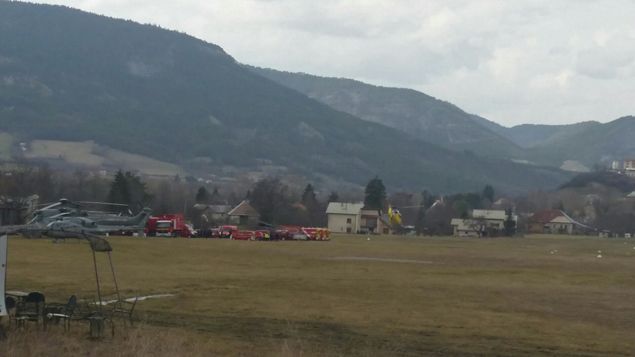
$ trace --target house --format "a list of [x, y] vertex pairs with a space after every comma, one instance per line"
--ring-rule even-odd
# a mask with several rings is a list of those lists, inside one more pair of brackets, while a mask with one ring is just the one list
[[335, 233], [363, 233], [388, 234], [392, 234], [392, 226], [389, 218], [387, 214], [383, 213], [379, 210], [366, 208], [363, 203], [330, 202], [327, 208], [326, 212], [328, 220], [328, 230]]
[[229, 224], [241, 226], [255, 226], [259, 223], [260, 219], [260, 215], [256, 209], [251, 206], [248, 200], [244, 200], [241, 202], [227, 213], [227, 219]]
[[390, 220], [387, 214], [382, 214], [380, 210], [366, 209], [362, 208], [361, 213], [360, 233], [368, 233], [387, 234], [391, 234], [391, 227]]
[[[504, 229], [504, 223], [507, 219], [507, 214], [505, 210], [493, 210], [477, 209], [472, 210], [472, 219], [483, 221], [486, 221], [487, 227], [494, 228], [500, 230]], [[517, 216], [512, 214], [512, 220], [517, 221]]]
[[453, 229], [453, 235], [459, 237], [480, 237], [481, 227], [476, 227], [476, 222], [473, 220], [468, 218], [464, 219], [460, 218], [453, 218], [451, 221], [451, 225]]
[[[501, 235], [505, 227], [505, 222], [508, 218], [508, 215], [505, 210], [496, 210], [474, 209], [471, 214], [471, 218], [461, 219], [463, 218], [453, 218], [451, 221], [454, 236], [465, 237], [476, 237]], [[518, 221], [517, 215], [513, 214], [511, 217], [514, 222]]]
[[624, 163], [624, 171], [626, 175], [631, 177], [635, 177], [635, 159], [630, 159], [632, 160], [625, 160]]
[[200, 215], [204, 221], [216, 224], [222, 224], [226, 222], [228, 218], [228, 212], [232, 210], [232, 206], [228, 205], [215, 205], [199, 204], [195, 204], [193, 208], [198, 211]]
[[330, 202], [327, 207], [326, 211], [328, 222], [328, 228], [330, 232], [337, 233], [355, 233], [361, 230], [360, 229], [362, 218], [362, 209], [365, 205], [362, 203]]
[[579, 224], [578, 223], [561, 210], [551, 209], [536, 212], [529, 218], [527, 230], [530, 233], [561, 234], [573, 234], [575, 226]]

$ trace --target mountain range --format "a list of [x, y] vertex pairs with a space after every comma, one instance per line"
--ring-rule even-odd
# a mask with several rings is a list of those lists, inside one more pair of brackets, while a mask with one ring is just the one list
[[334, 108], [366, 120], [392, 127], [419, 139], [453, 150], [467, 150], [482, 156], [510, 159], [534, 164], [559, 167], [568, 162], [577, 162], [579, 167], [591, 168], [595, 165], [612, 160], [621, 160], [635, 155], [635, 118], [631, 116], [621, 118], [605, 124], [597, 122], [584, 122], [567, 125], [545, 125], [525, 124], [508, 128], [476, 115], [467, 113], [452, 104], [411, 89], [380, 87], [349, 79], [321, 77], [303, 73], [294, 73], [254, 67], [249, 67], [252, 71], [302, 93]]
[[[446, 193], [480, 189], [488, 183], [505, 192], [555, 188], [572, 175], [557, 168], [562, 160], [576, 160], [588, 165], [610, 156], [629, 155], [633, 146], [624, 146], [612, 139], [628, 137], [634, 128], [632, 116], [607, 124], [594, 123], [571, 126], [546, 127], [540, 126], [505, 128], [483, 118], [465, 112], [451, 104], [412, 90], [378, 87], [351, 80], [327, 78], [250, 67], [237, 62], [220, 47], [182, 33], [88, 13], [66, 7], [0, 1], [0, 159], [33, 158], [32, 149], [43, 140], [62, 143], [91, 141], [102, 147], [165, 162], [196, 175], [298, 175], [323, 186], [362, 185], [377, 174], [391, 189], [428, 190]], [[579, 137], [604, 141], [590, 147], [580, 147]]]
[[414, 137], [452, 150], [463, 151], [471, 151], [479, 155], [501, 158], [521, 158], [524, 154], [524, 150], [507, 137], [487, 128], [482, 122], [488, 120], [465, 112], [456, 106], [411, 89], [380, 87], [349, 79], [320, 77], [301, 73], [293, 73], [253, 67], [248, 67], [257, 73], [276, 82], [300, 92], [335, 109], [348, 113], [362, 119], [395, 128]]

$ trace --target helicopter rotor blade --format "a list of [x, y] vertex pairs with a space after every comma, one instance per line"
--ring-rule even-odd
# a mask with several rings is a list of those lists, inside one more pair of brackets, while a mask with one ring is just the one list
[[70, 206], [75, 208], [79, 208], [82, 207], [78, 204], [65, 198], [62, 198], [57, 201], [58, 202], [54, 202], [44, 203], [37, 206], [46, 206], [38, 209], [40, 210], [45, 210], [55, 208], [59, 206]]
[[77, 203], [83, 204], [102, 205], [113, 206], [128, 207], [130, 206], [126, 204], [116, 203], [107, 202], [89, 201], [77, 201]]

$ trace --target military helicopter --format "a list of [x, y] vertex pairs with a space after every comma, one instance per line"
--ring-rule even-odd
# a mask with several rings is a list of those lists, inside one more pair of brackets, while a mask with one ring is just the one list
[[[0, 227], [0, 234], [20, 233], [27, 237], [37, 237], [46, 236], [57, 239], [64, 238], [84, 238], [88, 235], [105, 235], [116, 232], [143, 231], [152, 209], [145, 208], [135, 216], [122, 216], [102, 211], [89, 211], [83, 210], [80, 204], [62, 198], [59, 202], [51, 204], [34, 212], [31, 220], [26, 224]], [[120, 206], [127, 205], [114, 204]]]
[[93, 211], [85, 209], [85, 206], [90, 205], [94, 206], [99, 205], [113, 207], [125, 207], [128, 214], [132, 214], [128, 205], [115, 203], [97, 202], [90, 202], [84, 201], [74, 202], [64, 198], [54, 203], [47, 203], [43, 205], [44, 207], [38, 209], [33, 212], [31, 220], [27, 223], [43, 223], [51, 221], [61, 217], [67, 217], [71, 216], [82, 217], [87, 217], [97, 219], [102, 217], [107, 218], [118, 216], [122, 214], [115, 214], [101, 210], [99, 211]]
[[79, 238], [84, 237], [88, 234], [95, 235], [107, 235], [114, 232], [131, 231], [143, 231], [147, 221], [151, 213], [151, 209], [147, 208], [133, 217], [122, 219], [105, 219], [95, 220], [84, 217], [65, 217], [48, 223], [41, 233], [46, 236], [53, 238]]

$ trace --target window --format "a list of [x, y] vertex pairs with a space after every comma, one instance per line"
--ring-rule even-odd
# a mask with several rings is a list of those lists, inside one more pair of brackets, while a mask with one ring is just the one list
[[349, 226], [346, 230], [347, 233], [351, 233], [352, 231], [352, 230]]
[[347, 222], [345, 223], [350, 224], [352, 223], [352, 219], [351, 218], [347, 218]]

